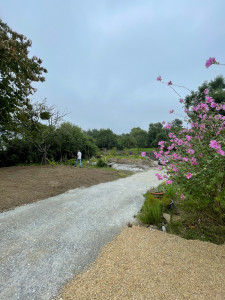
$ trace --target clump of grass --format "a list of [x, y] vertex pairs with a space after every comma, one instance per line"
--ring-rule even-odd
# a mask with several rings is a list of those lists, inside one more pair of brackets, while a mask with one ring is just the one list
[[143, 196], [145, 196], [145, 200], [140, 212], [137, 216], [138, 219], [144, 224], [153, 224], [157, 225], [161, 222], [162, 218], [162, 213], [163, 207], [162, 202], [160, 199], [156, 198], [152, 195], [148, 193], [147, 193]]

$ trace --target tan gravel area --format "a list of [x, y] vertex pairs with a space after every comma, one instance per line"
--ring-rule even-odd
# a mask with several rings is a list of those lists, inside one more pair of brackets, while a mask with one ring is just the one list
[[160, 231], [137, 226], [133, 226], [132, 228], [128, 227], [123, 229], [121, 233], [111, 242], [104, 246], [97, 259], [88, 269], [76, 276], [74, 280], [61, 291], [61, 296], [57, 299], [66, 300], [72, 299], [81, 300], [126, 300], [143, 300], [148, 299], [155, 300], [166, 299], [177, 300], [186, 299], [225, 300], [225, 245], [219, 245], [193, 240], [186, 240], [174, 235], [167, 234]]

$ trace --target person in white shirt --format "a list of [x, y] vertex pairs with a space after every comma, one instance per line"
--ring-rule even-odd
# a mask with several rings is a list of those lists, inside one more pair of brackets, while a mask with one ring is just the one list
[[77, 165], [79, 161], [80, 167], [81, 169], [82, 165], [81, 159], [82, 155], [82, 152], [81, 154], [80, 150], [78, 150], [76, 163], [75, 164], [75, 168]]

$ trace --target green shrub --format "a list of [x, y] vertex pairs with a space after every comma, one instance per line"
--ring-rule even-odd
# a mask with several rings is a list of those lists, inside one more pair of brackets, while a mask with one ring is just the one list
[[70, 159], [68, 160], [67, 160], [63, 163], [66, 165], [75, 165], [76, 161], [76, 159]]
[[54, 159], [52, 160], [51, 160], [47, 158], [47, 160], [48, 164], [53, 166], [57, 164], [56, 163]]
[[96, 166], [99, 167], [107, 167], [107, 165], [106, 161], [105, 161], [101, 158], [99, 159], [98, 160]]
[[163, 205], [162, 204], [162, 200], [154, 197], [154, 196], [148, 193], [146, 194], [145, 195], [145, 200], [140, 212], [137, 216], [137, 217], [142, 223], [147, 224], [155, 224], [157, 225], [162, 219], [162, 209]]

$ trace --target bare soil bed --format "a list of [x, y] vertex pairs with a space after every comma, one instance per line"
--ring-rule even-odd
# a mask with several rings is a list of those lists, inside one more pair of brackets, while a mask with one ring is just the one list
[[22, 205], [34, 202], [63, 193], [71, 189], [82, 187], [88, 187], [100, 183], [115, 180], [126, 174], [126, 172], [111, 170], [91, 168], [82, 168], [70, 166], [65, 166], [60, 165], [56, 166], [29, 166], [0, 168], [0, 212], [6, 211]]

